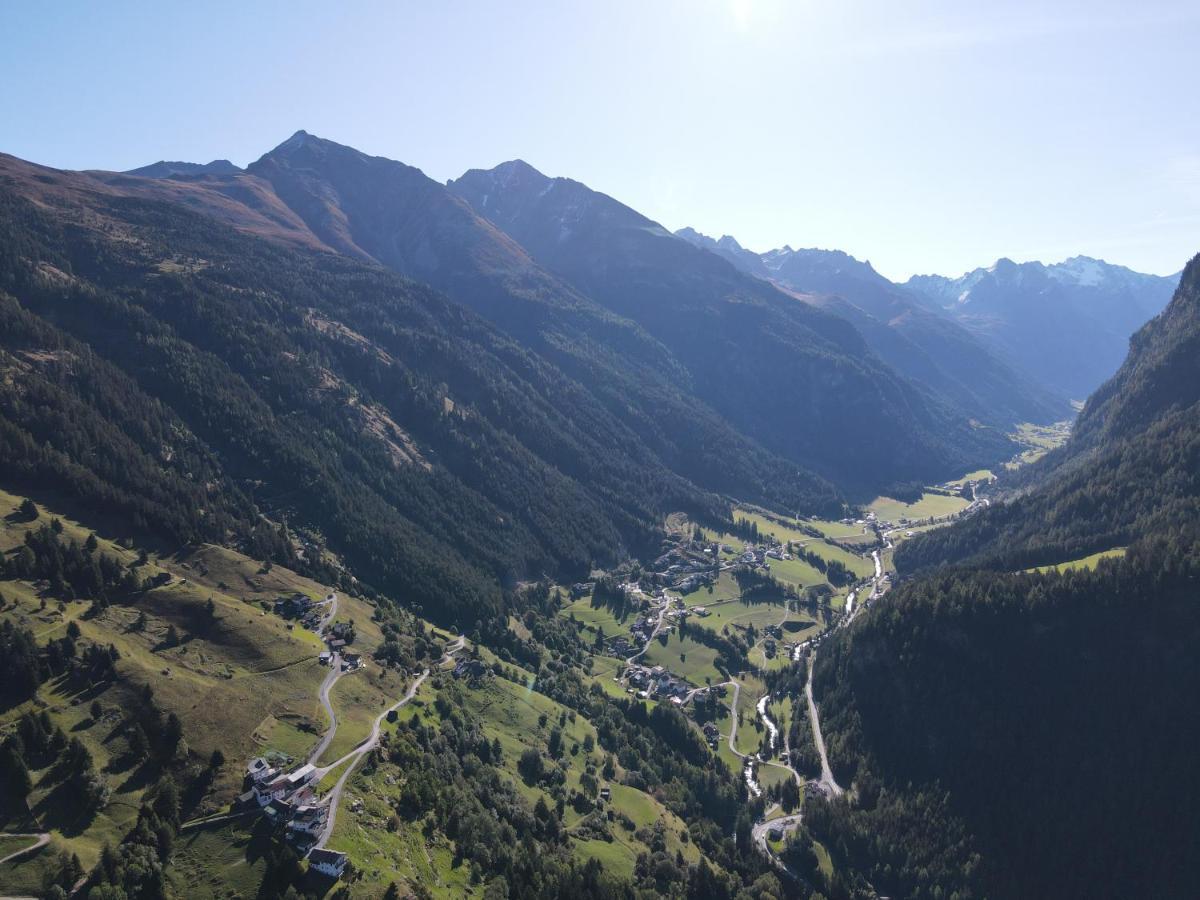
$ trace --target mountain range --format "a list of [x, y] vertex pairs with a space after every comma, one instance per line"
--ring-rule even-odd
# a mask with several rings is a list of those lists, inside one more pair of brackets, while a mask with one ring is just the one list
[[870, 265], [841, 251], [784, 247], [759, 254], [742, 247], [732, 236], [712, 239], [686, 227], [676, 234], [725, 257], [748, 273], [804, 294], [810, 300], [854, 322], [878, 353], [900, 371], [953, 392], [966, 388], [999, 414], [1035, 422], [1048, 415], [1066, 416], [1066, 400], [1081, 401], [1113, 374], [1125, 356], [1130, 335], [1165, 307], [1180, 277], [1143, 274], [1082, 255], [1057, 264], [1017, 263], [1004, 259], [955, 279], [936, 275], [915, 276], [900, 285], [889, 280]]
[[[248, 166], [162, 162], [128, 172], [60, 171], [0, 154], [0, 491], [4, 505], [0, 815], [10, 842], [40, 841], [5, 857], [6, 890], [138, 897], [184, 896], [191, 887], [275, 897], [313, 882], [274, 825], [207, 815], [244, 791], [242, 758], [284, 747], [300, 767], [284, 778], [327, 777], [329, 838], [354, 862], [347, 891], [464, 890], [519, 897], [1193, 897], [1200, 893], [1196, 689], [1200, 678], [1200, 256], [1165, 280], [1082, 257], [1054, 265], [1000, 263], [956, 279], [925, 275], [897, 285], [845, 252], [784, 248], [760, 254], [688, 229], [675, 233], [610, 196], [515, 160], [440, 184], [412, 166], [299, 132]], [[1014, 425], [1064, 420], [1085, 396], [1066, 443], [1010, 473]], [[987, 466], [1002, 474], [981, 495], [931, 486]], [[296, 603], [327, 642], [304, 626], [272, 615]], [[90, 818], [63, 817], [85, 789]], [[906, 521], [919, 503], [943, 520]]]

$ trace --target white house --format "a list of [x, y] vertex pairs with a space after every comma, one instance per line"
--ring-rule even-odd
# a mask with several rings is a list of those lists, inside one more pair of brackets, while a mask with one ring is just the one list
[[312, 779], [315, 774], [315, 767], [311, 764], [306, 764], [285, 776], [289, 789], [294, 789], [302, 786]]
[[312, 849], [309, 855], [310, 866], [323, 874], [333, 878], [340, 878], [346, 866], [347, 858], [343, 852], [333, 851], [322, 848]]

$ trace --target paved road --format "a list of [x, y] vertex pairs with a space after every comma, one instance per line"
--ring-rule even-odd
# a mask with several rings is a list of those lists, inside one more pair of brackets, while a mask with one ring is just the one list
[[670, 599], [666, 596], [664, 592], [657, 623], [652, 633], [640, 650], [626, 659], [626, 665], [632, 664], [635, 660], [644, 655], [650, 644], [658, 634], [662, 627], [665, 616], [670, 606]]
[[324, 847], [333, 833], [337, 811], [345, 785], [362, 757], [378, 744], [382, 724], [388, 713], [401, 707], [411, 700], [430, 673], [427, 668], [412, 684], [402, 698], [378, 716], [374, 722], [370, 736], [355, 749], [329, 766], [319, 769], [314, 784], [332, 769], [349, 760], [349, 764], [336, 783], [327, 800], [329, 811], [325, 826], [314, 847]]
[[843, 789], [836, 783], [829, 765], [820, 725], [817, 707], [813, 697], [812, 686], [813, 667], [816, 654], [815, 650], [809, 657], [808, 664], [808, 676], [805, 688], [814, 742], [819, 754], [821, 762], [821, 776], [820, 781], [830, 793], [836, 796], [843, 794]]
[[[333, 740], [338, 726], [337, 719], [329, 697], [329, 693], [334, 684], [342, 676], [340, 655], [333, 652], [329, 662], [330, 670], [320, 686], [318, 697], [328, 716], [330, 725], [324, 735], [307, 758], [307, 762], [315, 764]], [[318, 625], [317, 632], [321, 637], [336, 615], [338, 606], [338, 597], [336, 593], [331, 593], [325, 602], [330, 604], [329, 612]]]
[[26, 847], [9, 854], [0, 859], [0, 864], [4, 863], [32, 852], [47, 845], [50, 841], [51, 837], [49, 833], [27, 833], [5, 834], [5, 837], [27, 838], [36, 839], [34, 843]]
[[343, 674], [341, 670], [341, 658], [337, 653], [333, 653], [329, 660], [330, 670], [320, 686], [318, 697], [327, 714], [330, 724], [324, 735], [307, 758], [307, 762], [314, 764], [324, 753], [332, 741], [336, 733], [338, 725], [337, 718], [329, 697], [330, 690]]
[[770, 847], [767, 836], [769, 831], [775, 827], [786, 835], [800, 826], [802, 819], [801, 814], [797, 813], [770, 821], [759, 822], [753, 826], [752, 831], [753, 840], [760, 850], [781, 871], [791, 877], [797, 877], [774, 853]]

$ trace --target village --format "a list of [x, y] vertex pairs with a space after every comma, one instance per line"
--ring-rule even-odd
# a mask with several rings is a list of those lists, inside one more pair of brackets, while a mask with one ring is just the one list
[[[235, 811], [258, 812], [285, 833], [286, 839], [303, 856], [307, 857], [312, 868], [331, 878], [339, 879], [345, 870], [347, 855], [322, 847], [328, 835], [335, 794], [325, 799], [317, 795], [316, 786], [325, 772], [314, 764], [338, 724], [334, 718], [327, 734], [309, 760], [298, 764], [295, 759], [273, 751], [250, 760], [245, 769], [245, 791], [235, 801]], [[301, 594], [278, 598], [273, 605], [274, 612], [289, 622], [289, 630], [296, 623], [320, 636], [326, 647], [318, 656], [319, 663], [331, 670], [322, 687], [321, 700], [326, 702], [329, 687], [339, 676], [361, 669], [364, 664], [361, 654], [349, 650], [355, 639], [354, 624], [349, 621], [335, 621], [338, 599], [332, 592], [319, 602]]]
[[[691, 617], [706, 619], [712, 614], [706, 603], [688, 606], [685, 597], [715, 583], [722, 573], [739, 568], [768, 576], [772, 562], [793, 560], [792, 545], [762, 534], [736, 548], [730, 543], [705, 540], [696, 535], [674, 534], [665, 539], [659, 556], [643, 569], [634, 565], [615, 582], [620, 602], [635, 613], [627, 633], [604, 638], [604, 653], [625, 661], [617, 680], [638, 699], [668, 702], [680, 709], [688, 704], [708, 746], [715, 750], [722, 737], [716, 708], [725, 704], [732, 682], [698, 685], [662, 665], [640, 662], [652, 641], [681, 627]], [[315, 789], [325, 772], [310, 761], [299, 761], [275, 752], [251, 759], [246, 768], [245, 792], [237, 799], [238, 810], [259, 813], [284, 831], [287, 840], [321, 873], [337, 880], [345, 871], [346, 855], [323, 847], [329, 831], [333, 797], [320, 797]], [[298, 594], [276, 600], [273, 610], [293, 627], [297, 625], [320, 635], [325, 645], [318, 661], [331, 669], [327, 683], [364, 665], [361, 655], [351, 650], [355, 637], [352, 622], [334, 622], [338, 601], [333, 593], [320, 602]], [[786, 641], [782, 626], [769, 623], [761, 628], [761, 649], [768, 660], [783, 652], [790, 661], [800, 661], [806, 648], [816, 649], [828, 631], [801, 641]], [[872, 535], [881, 546], [889, 546], [888, 534], [908, 523], [880, 522], [870, 511], [861, 519], [843, 521]], [[875, 550], [876, 576], [850, 588], [841, 618], [852, 618], [856, 596], [870, 584], [872, 599], [885, 588], [888, 576], [881, 571]], [[489, 675], [489, 669], [477, 659], [466, 657], [456, 660], [453, 677], [474, 681]], [[747, 781], [752, 791], [756, 788], [755, 767], [763, 762], [754, 754], [745, 756]], [[589, 595], [597, 589], [596, 581], [572, 585], [573, 597]], [[826, 793], [829, 787], [818, 780], [805, 783], [806, 793]], [[776, 765], [791, 766], [784, 755]]]

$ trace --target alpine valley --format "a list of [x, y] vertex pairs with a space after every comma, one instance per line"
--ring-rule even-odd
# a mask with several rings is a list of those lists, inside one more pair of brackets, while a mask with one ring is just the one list
[[0, 895], [103, 900], [280, 897], [866, 898], [1200, 897], [1200, 780], [1194, 762], [1200, 712], [1200, 256], [1169, 278], [1082, 257], [1051, 264], [1002, 260], [959, 277], [918, 276], [897, 284], [843, 251], [782, 248], [761, 253], [686, 228], [674, 233], [611, 196], [515, 160], [440, 183], [413, 167], [299, 131], [249, 165], [160, 161], [128, 172], [58, 170], [0, 154]]

